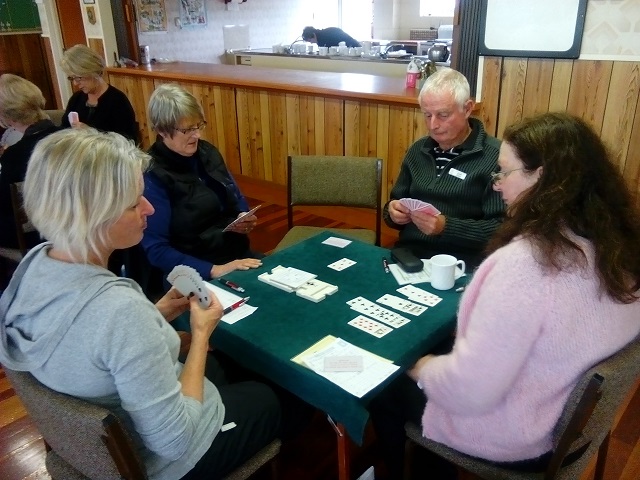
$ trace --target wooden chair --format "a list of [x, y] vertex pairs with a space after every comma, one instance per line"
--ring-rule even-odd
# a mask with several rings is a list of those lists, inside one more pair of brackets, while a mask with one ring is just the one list
[[[139, 456], [128, 432], [118, 417], [106, 409], [80, 399], [57, 392], [43, 385], [29, 373], [12, 370], [3, 365], [6, 375], [43, 437], [47, 451], [45, 463], [48, 471], [53, 480], [81, 480], [96, 479], [105, 480], [118, 479], [135, 480], [148, 478], [145, 467]], [[225, 477], [225, 480], [245, 480], [270, 461], [275, 479], [277, 463], [273, 461], [281, 449], [281, 440], [275, 439], [270, 443]]]
[[409, 423], [405, 428], [409, 442], [423, 447], [433, 452], [464, 469], [486, 480], [574, 480], [580, 477], [594, 453], [597, 457], [594, 480], [602, 480], [604, 472], [610, 434], [615, 416], [625, 398], [637, 381], [640, 374], [640, 340], [637, 339], [623, 349], [590, 369], [584, 374], [570, 395], [554, 431], [554, 448], [547, 470], [541, 473], [525, 473], [507, 469], [477, 458], [466, 455], [451, 448], [423, 437], [420, 426]]
[[47, 448], [46, 465], [48, 472], [54, 480], [118, 479], [123, 478], [130, 480], [147, 478], [144, 465], [139, 457], [128, 433], [118, 418], [108, 410], [85, 401], [54, 391], [38, 382], [30, 373], [15, 371], [3, 366], [5, 372], [15, 390], [43, 437]]
[[[380, 245], [382, 208], [381, 203], [382, 179], [382, 160], [377, 158], [346, 156], [292, 156], [288, 156], [287, 217], [289, 230], [273, 251], [277, 251], [304, 240], [325, 230], [329, 230], [345, 236], [357, 239], [371, 244]], [[372, 209], [375, 213], [375, 232], [368, 229], [343, 229], [308, 226], [294, 226], [293, 207], [304, 206], [345, 206]]]

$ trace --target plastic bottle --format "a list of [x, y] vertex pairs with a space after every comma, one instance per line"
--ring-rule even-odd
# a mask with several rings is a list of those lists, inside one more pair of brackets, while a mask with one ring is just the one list
[[409, 63], [407, 67], [406, 78], [406, 82], [405, 84], [406, 88], [416, 88], [417, 82], [420, 72], [419, 68], [413, 59]]

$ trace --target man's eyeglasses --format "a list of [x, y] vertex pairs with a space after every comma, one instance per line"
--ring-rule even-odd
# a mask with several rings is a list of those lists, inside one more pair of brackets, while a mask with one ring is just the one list
[[208, 122], [204, 121], [194, 127], [182, 129], [180, 128], [173, 128], [177, 131], [180, 132], [185, 135], [191, 135], [197, 132], [198, 131], [202, 131], [205, 127], [207, 123]]
[[517, 168], [515, 169], [505, 171], [495, 172], [494, 172], [490, 174], [491, 180], [494, 184], [499, 182], [509, 174], [515, 171], [521, 170], [525, 170], [525, 168]]
[[78, 82], [86, 79], [88, 77], [82, 76], [68, 76], [67, 79], [71, 82]]

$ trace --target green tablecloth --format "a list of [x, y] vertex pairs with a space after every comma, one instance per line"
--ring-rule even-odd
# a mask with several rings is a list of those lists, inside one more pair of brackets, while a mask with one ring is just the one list
[[[256, 312], [232, 325], [221, 322], [212, 338], [212, 343], [244, 366], [265, 376], [331, 416], [334, 420], [343, 424], [354, 441], [361, 445], [368, 416], [366, 405], [383, 387], [453, 331], [460, 294], [453, 289], [445, 292], [434, 291], [427, 282], [417, 286], [441, 296], [444, 300], [419, 316], [406, 315], [410, 322], [381, 338], [377, 338], [346, 323], [359, 315], [345, 303], [359, 295], [373, 302], [384, 294], [389, 293], [404, 298], [402, 294], [395, 291], [399, 286], [393, 276], [384, 272], [381, 258], [389, 256], [389, 250], [354, 241], [343, 249], [321, 243], [334, 233], [324, 232], [319, 235], [263, 259], [263, 265], [260, 269], [235, 272], [225, 277], [242, 286], [251, 298], [249, 304], [258, 307]], [[390, 360], [401, 367], [395, 374], [362, 398], [355, 397], [323, 377], [289, 360], [326, 336], [333, 335]], [[297, 268], [316, 274], [318, 279], [338, 286], [339, 290], [318, 304], [261, 282], [257, 277], [278, 265]], [[356, 264], [342, 271], [336, 271], [326, 266], [345, 257], [354, 260]], [[467, 283], [464, 276], [457, 284]]]

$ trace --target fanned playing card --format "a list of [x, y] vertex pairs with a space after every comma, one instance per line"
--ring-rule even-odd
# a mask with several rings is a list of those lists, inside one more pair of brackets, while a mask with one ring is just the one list
[[170, 273], [167, 277], [167, 280], [183, 295], [188, 297], [192, 293], [197, 297], [200, 307], [207, 309], [211, 302], [209, 291], [205, 286], [200, 274], [194, 269], [185, 265], [177, 265]]
[[409, 198], [403, 198], [398, 201], [408, 208], [412, 212], [416, 211], [426, 213], [430, 215], [436, 216], [441, 213], [438, 209], [431, 204], [417, 199]]

